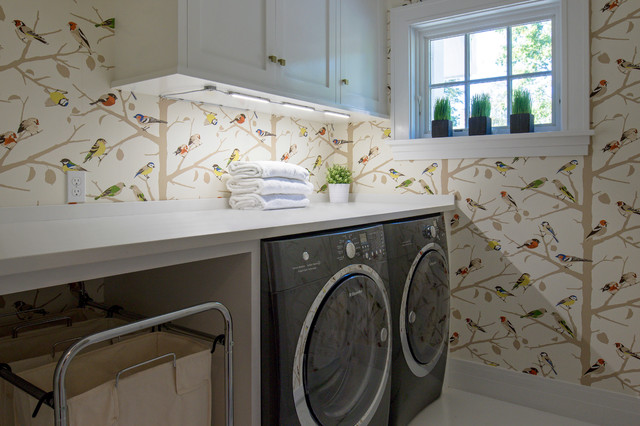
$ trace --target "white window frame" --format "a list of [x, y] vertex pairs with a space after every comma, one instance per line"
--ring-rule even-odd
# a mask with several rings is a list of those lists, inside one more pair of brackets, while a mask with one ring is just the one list
[[[547, 155], [587, 155], [590, 136], [594, 132], [590, 130], [589, 115], [590, 58], [589, 51], [589, 2], [584, 0], [425, 0], [417, 4], [391, 9], [391, 86], [392, 104], [391, 117], [394, 140], [391, 144], [395, 159], [504, 157], [516, 153], [523, 156]], [[508, 134], [446, 138], [425, 138], [426, 120], [430, 115], [424, 108], [432, 109], [428, 101], [422, 105], [422, 116], [420, 112], [419, 96], [426, 94], [424, 73], [419, 74], [420, 61], [427, 59], [419, 50], [424, 33], [430, 28], [465, 28], [451, 33], [466, 33], [476, 30], [471, 23], [484, 20], [489, 28], [495, 28], [518, 17], [534, 17], [525, 21], [531, 22], [546, 10], [547, 17], [552, 9], [556, 17], [554, 32], [554, 54], [555, 90], [559, 106], [556, 110], [556, 120], [559, 127], [554, 131], [512, 135]], [[455, 145], [455, 148], [448, 148], [442, 144]]]
[[[551, 20], [553, 29], [552, 38], [552, 69], [549, 73], [552, 78], [552, 101], [553, 105], [552, 124], [536, 125], [536, 131], [556, 131], [561, 130], [559, 84], [559, 60], [561, 48], [559, 42], [562, 38], [562, 29], [558, 21], [560, 11], [559, 4], [546, 4], [528, 10], [524, 14], [520, 9], [503, 13], [498, 17], [489, 21], [484, 17], [466, 19], [463, 32], [461, 32], [459, 23], [452, 22], [442, 23], [431, 23], [421, 26], [416, 26], [417, 34], [416, 39], [418, 44], [417, 49], [418, 58], [416, 62], [417, 68], [415, 75], [419, 76], [418, 93], [419, 99], [423, 99], [416, 111], [417, 115], [415, 123], [418, 129], [416, 133], [422, 137], [430, 137], [430, 122], [432, 118], [433, 108], [430, 95], [430, 71], [429, 62], [430, 58], [429, 43], [431, 39], [437, 39], [461, 35], [466, 38], [466, 34], [520, 25], [545, 20]], [[469, 83], [466, 79], [470, 64], [470, 48], [466, 45], [465, 52], [465, 59], [466, 65], [465, 80], [454, 83], [470, 87]], [[506, 75], [495, 78], [506, 81], [509, 89], [511, 80], [523, 78], [519, 75], [509, 75], [511, 67], [508, 63]], [[468, 120], [470, 94], [467, 90], [465, 98], [466, 110], [462, 116]], [[494, 127], [494, 133], [508, 133], [508, 126], [498, 128]], [[455, 132], [461, 134], [469, 132], [466, 124], [465, 130]], [[507, 103], [508, 109], [511, 104], [511, 100], [508, 95]]]

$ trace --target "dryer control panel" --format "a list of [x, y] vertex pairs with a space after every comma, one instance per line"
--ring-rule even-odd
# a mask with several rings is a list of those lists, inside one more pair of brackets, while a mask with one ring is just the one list
[[336, 235], [334, 242], [334, 248], [337, 260], [342, 261], [356, 259], [367, 261], [371, 261], [384, 259], [386, 255], [384, 240], [384, 233], [381, 228], [368, 228], [346, 232], [342, 234]]

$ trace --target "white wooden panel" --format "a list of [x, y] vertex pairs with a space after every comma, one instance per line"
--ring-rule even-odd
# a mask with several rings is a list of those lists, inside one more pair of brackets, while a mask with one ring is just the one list
[[[117, 29], [115, 37], [117, 48], [113, 50], [116, 66], [114, 70], [114, 80], [129, 80], [138, 79], [142, 76], [154, 73], [162, 75], [170, 74], [176, 70], [178, 63], [178, 51], [185, 48], [184, 44], [185, 40], [179, 33], [179, 26], [186, 20], [178, 0], [163, 0], [162, 7], [157, 7], [157, 0], [138, 0], [134, 2], [127, 0], [116, 0], [114, 4], [114, 14], [117, 24]], [[151, 9], [153, 11], [152, 18], [148, 16]]]
[[219, 80], [231, 84], [245, 83], [247, 82], [269, 86], [273, 81], [275, 66], [268, 61], [267, 57], [272, 54], [275, 25], [273, 0], [245, 0], [223, 1], [188, 0], [188, 25], [187, 29], [188, 47], [187, 65], [190, 69], [208, 73], [219, 78]]
[[276, 8], [277, 35], [278, 45], [278, 58], [286, 60], [286, 66], [276, 65], [280, 70], [279, 85], [287, 92], [293, 92], [322, 100], [335, 101], [335, 0], [278, 0]]
[[[375, 111], [383, 114], [387, 112], [386, 91], [386, 75], [385, 71], [386, 59], [385, 45], [386, 41], [385, 4], [384, 0], [340, 0], [340, 36], [339, 40], [340, 56], [340, 67], [338, 79], [340, 97], [339, 103], [369, 111]], [[341, 80], [348, 79], [348, 84]]]
[[549, 132], [451, 137], [398, 140], [389, 141], [394, 160], [451, 159], [474, 158], [503, 158], [543, 156], [564, 156], [587, 155], [591, 136], [595, 133], [591, 130], [580, 132]]

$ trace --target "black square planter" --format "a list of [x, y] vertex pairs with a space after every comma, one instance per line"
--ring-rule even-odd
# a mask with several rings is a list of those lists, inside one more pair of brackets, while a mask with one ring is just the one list
[[510, 114], [510, 133], [521, 133], [534, 132], [534, 115], [529, 113], [523, 113], [519, 114]]
[[441, 137], [451, 137], [453, 134], [453, 125], [451, 120], [432, 120], [432, 138]]
[[487, 135], [492, 134], [491, 121], [491, 117], [469, 117], [469, 135]]

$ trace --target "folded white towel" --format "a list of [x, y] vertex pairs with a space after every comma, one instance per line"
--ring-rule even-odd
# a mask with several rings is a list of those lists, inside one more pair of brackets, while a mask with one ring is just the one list
[[231, 176], [247, 178], [260, 178], [279, 177], [307, 181], [309, 178], [309, 172], [304, 168], [300, 166], [292, 164], [276, 161], [265, 161], [243, 162], [232, 162], [229, 166], [229, 172]]
[[266, 178], [262, 179], [256, 178], [240, 178], [236, 176], [226, 181], [227, 188], [231, 191], [233, 195], [248, 194], [253, 193], [261, 195], [282, 194], [311, 194], [314, 188], [313, 185], [309, 182], [292, 179], [282, 178]]
[[277, 209], [298, 208], [307, 207], [309, 204], [309, 199], [303, 195], [285, 195], [281, 194], [277, 195], [266, 195], [262, 196], [257, 194], [243, 194], [241, 195], [232, 195], [229, 199], [229, 203], [232, 209], [253, 210], [270, 210]]

